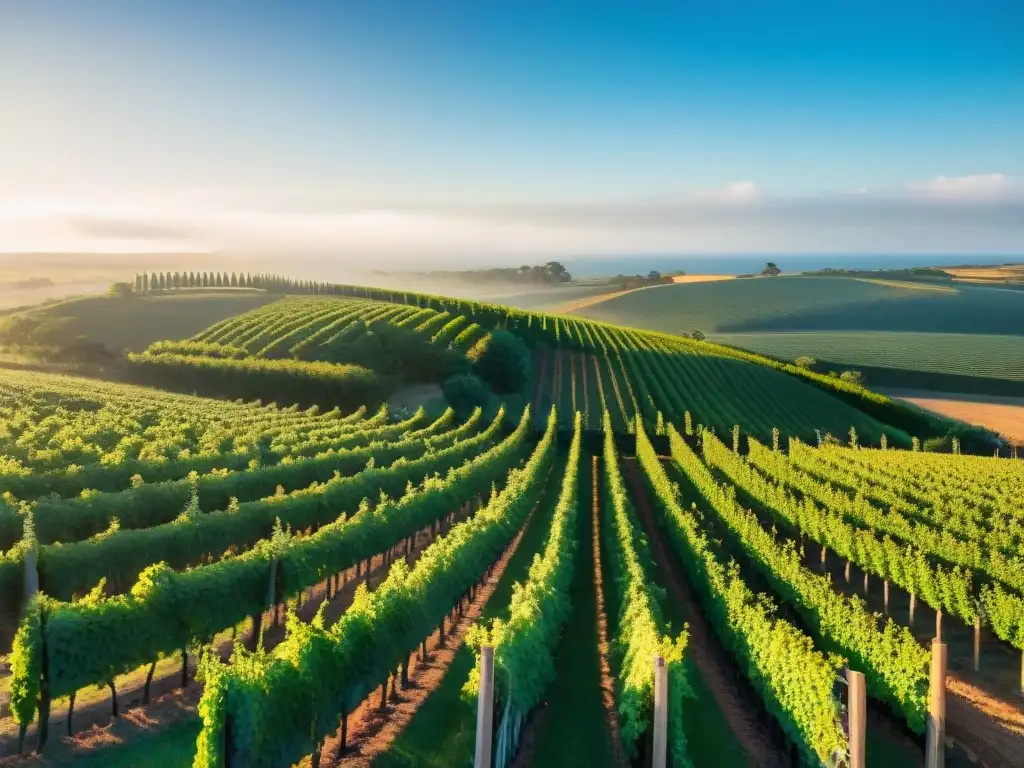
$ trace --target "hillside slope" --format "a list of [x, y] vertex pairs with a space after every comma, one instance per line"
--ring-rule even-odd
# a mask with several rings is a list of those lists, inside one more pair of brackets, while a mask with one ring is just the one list
[[786, 360], [809, 355], [836, 369], [855, 367], [869, 370], [869, 383], [1005, 395], [1018, 393], [1017, 372], [1024, 368], [1024, 292], [961, 285], [945, 286], [827, 277], [786, 277], [660, 287], [638, 294], [624, 295], [580, 310], [576, 314], [593, 319], [671, 333], [702, 332], [710, 339]]
[[[910, 443], [907, 435], [823, 390], [784, 372], [685, 339], [563, 317], [534, 314], [507, 318], [520, 321], [515, 330], [533, 349], [533, 378], [530, 392], [506, 397], [515, 412], [528, 400], [544, 412], [554, 402], [562, 413], [584, 412], [588, 428], [598, 429], [604, 408], [609, 408], [617, 432], [634, 432], [637, 417], [656, 430], [659, 417], [682, 426], [687, 419], [727, 433], [737, 423], [746, 432], [768, 438], [776, 426], [783, 434], [815, 439], [815, 431], [845, 436], [852, 426], [866, 442], [876, 443], [884, 432], [896, 443]], [[143, 357], [175, 356], [167, 361], [180, 368], [194, 355], [244, 356], [243, 361], [222, 363], [237, 368], [267, 366], [258, 360], [276, 361], [284, 366], [314, 363], [360, 364], [407, 381], [441, 381], [455, 369], [451, 355], [467, 355], [490, 334], [483, 315], [452, 305], [448, 311], [363, 298], [290, 297], [212, 325], [185, 342], [156, 345]], [[388, 351], [407, 359], [397, 364]]]

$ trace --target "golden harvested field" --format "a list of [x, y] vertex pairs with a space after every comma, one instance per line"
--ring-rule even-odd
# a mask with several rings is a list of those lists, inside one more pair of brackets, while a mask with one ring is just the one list
[[958, 282], [966, 282], [978, 284], [1019, 284], [1024, 283], [1024, 265], [1003, 265], [990, 267], [981, 266], [942, 268]]
[[678, 275], [673, 277], [673, 282], [679, 284], [714, 282], [725, 280], [731, 280], [736, 279], [734, 275], [711, 274], [705, 274], [701, 275], [697, 274], [695, 275]]
[[1024, 399], [908, 390], [885, 390], [885, 394], [912, 404], [924, 409], [952, 418], [986, 427], [1004, 436], [1015, 443], [1024, 443]]

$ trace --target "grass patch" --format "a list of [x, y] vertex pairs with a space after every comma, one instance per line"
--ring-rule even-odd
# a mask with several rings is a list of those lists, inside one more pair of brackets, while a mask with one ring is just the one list
[[671, 333], [683, 333], [696, 328], [708, 334], [796, 331], [896, 331], [930, 333], [1007, 334], [1024, 328], [1024, 293], [960, 284], [954, 288], [917, 283], [826, 277], [782, 277], [769, 279], [739, 280], [665, 286], [659, 290], [624, 295], [583, 309], [579, 314], [593, 319]]
[[556, 677], [546, 693], [546, 714], [536, 733], [532, 765], [538, 768], [562, 768], [570, 755], [573, 764], [602, 768], [613, 766], [611, 736], [607, 727], [600, 685], [601, 676], [597, 629], [597, 614], [594, 583], [593, 533], [591, 455], [583, 455], [579, 480], [579, 497], [577, 519], [577, 547], [570, 596], [572, 609], [565, 626], [555, 658]]
[[197, 291], [122, 298], [97, 296], [74, 299], [24, 311], [37, 320], [63, 322], [70, 340], [80, 335], [116, 351], [124, 349], [141, 352], [154, 341], [189, 337], [211, 325], [233, 315], [259, 307], [279, 298], [276, 294], [245, 290], [229, 291]]

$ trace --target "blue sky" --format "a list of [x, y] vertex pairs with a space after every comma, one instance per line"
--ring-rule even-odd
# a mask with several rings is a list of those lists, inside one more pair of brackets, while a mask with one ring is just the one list
[[635, 3], [383, 2], [279, 3], [40, 2], [7, 0], [0, 10], [0, 250], [303, 249], [341, 256], [401, 252], [490, 256], [641, 252], [834, 251], [839, 252], [1024, 251], [1024, 3], [1014, 0], [791, 1], [689, 0]]

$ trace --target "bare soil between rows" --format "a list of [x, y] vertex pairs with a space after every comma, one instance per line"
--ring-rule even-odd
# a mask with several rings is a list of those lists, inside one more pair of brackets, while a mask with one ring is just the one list
[[403, 686], [390, 697], [384, 708], [380, 708], [380, 688], [371, 693], [349, 717], [345, 750], [341, 749], [340, 731], [326, 740], [322, 749], [320, 765], [365, 768], [372, 765], [375, 758], [387, 751], [431, 694], [441, 685], [453, 660], [461, 647], [466, 633], [481, 615], [536, 512], [536, 507], [516, 536], [493, 567], [489, 575], [460, 613], [454, 615], [450, 612], [447, 618], [453, 622], [446, 630], [443, 643], [437, 633], [427, 638], [427, 653], [425, 661], [415, 654], [410, 661], [409, 686]]

